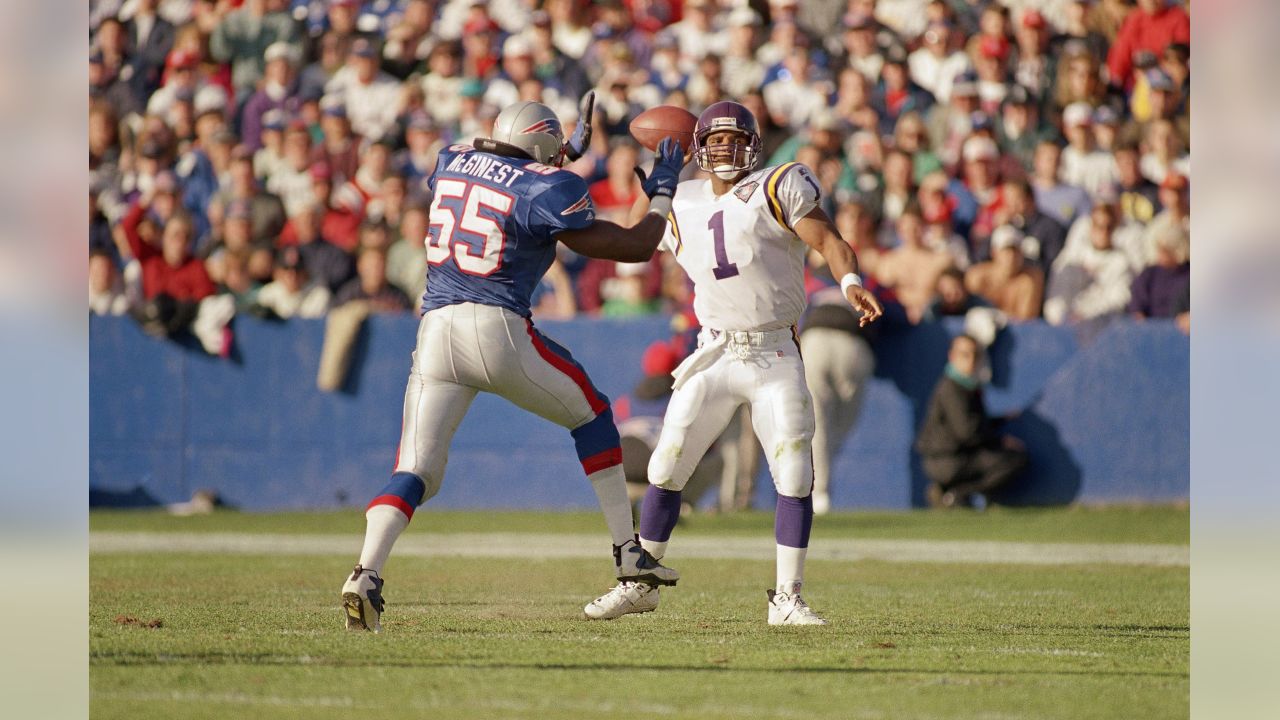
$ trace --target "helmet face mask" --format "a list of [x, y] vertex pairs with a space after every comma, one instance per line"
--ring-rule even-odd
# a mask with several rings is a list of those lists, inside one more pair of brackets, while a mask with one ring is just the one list
[[559, 119], [551, 109], [541, 103], [526, 101], [507, 107], [495, 119], [491, 141], [518, 149], [530, 158], [538, 162], [559, 167], [564, 160], [564, 132]]
[[[712, 173], [723, 180], [731, 180], [754, 168], [760, 157], [762, 144], [755, 117], [746, 107], [736, 102], [722, 101], [709, 106], [699, 117], [694, 134], [695, 157], [701, 169]], [[732, 132], [745, 138], [745, 142], [709, 145], [707, 141], [714, 134]]]

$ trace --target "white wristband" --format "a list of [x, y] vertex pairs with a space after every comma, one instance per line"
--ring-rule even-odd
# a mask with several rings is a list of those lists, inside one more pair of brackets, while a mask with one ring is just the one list
[[670, 213], [672, 208], [672, 199], [664, 195], [660, 195], [650, 200], [648, 212], [657, 214], [665, 220]]
[[860, 277], [855, 273], [847, 273], [841, 280], [840, 282], [842, 293], [846, 295], [850, 286], [863, 287]]

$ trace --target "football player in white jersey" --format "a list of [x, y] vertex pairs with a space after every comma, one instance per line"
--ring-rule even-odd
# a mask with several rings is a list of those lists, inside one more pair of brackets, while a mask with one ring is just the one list
[[[806, 302], [803, 267], [810, 248], [822, 253], [864, 326], [880, 317], [883, 307], [861, 283], [855, 254], [819, 206], [820, 187], [806, 166], [794, 162], [755, 170], [762, 144], [756, 121], [750, 110], [735, 102], [718, 102], [707, 108], [698, 119], [692, 148], [699, 165], [711, 178], [684, 181], [678, 186], [662, 247], [672, 253], [694, 283], [694, 310], [702, 326], [698, 350], [678, 367], [661, 435], [648, 467], [649, 487], [641, 510], [641, 545], [657, 559], [664, 555], [681, 507], [681, 492], [698, 462], [741, 404], [750, 404], [754, 429], [765, 452], [778, 495], [775, 519], [777, 551], [776, 585], [767, 592], [769, 625], [826, 624], [800, 597], [804, 563], [813, 517], [811, 444], [814, 431], [814, 414], [795, 329]], [[656, 609], [660, 592], [655, 585], [625, 581], [586, 607], [587, 617], [605, 619]], [[642, 217], [648, 205], [638, 202], [632, 217]]]

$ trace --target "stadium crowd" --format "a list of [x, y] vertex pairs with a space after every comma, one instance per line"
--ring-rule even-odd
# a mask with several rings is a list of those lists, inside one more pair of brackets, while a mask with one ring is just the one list
[[[824, 208], [857, 252], [868, 283], [907, 323], [992, 306], [1013, 322], [1040, 318], [1057, 325], [1122, 315], [1189, 318], [1190, 22], [1182, 2], [1147, 0], [855, 0], [826, 2], [711, 0], [90, 0], [90, 310], [100, 314], [132, 314], [167, 331], [191, 323], [208, 298], [218, 299], [221, 322], [237, 311], [275, 317], [316, 317], [356, 299], [380, 312], [412, 312], [423, 289], [430, 194], [426, 184], [442, 146], [487, 135], [500, 108], [522, 99], [541, 100], [572, 125], [583, 93], [597, 91], [594, 147], [568, 168], [588, 179], [599, 216], [622, 220], [640, 190], [632, 168], [647, 156], [626, 133], [631, 118], [656, 104], [682, 105], [695, 113], [719, 99], [735, 99], [753, 109], [761, 125], [767, 164], [798, 160], [813, 168], [823, 187]], [[683, 273], [668, 257], [637, 266], [578, 257], [564, 247], [535, 299], [537, 319], [686, 311], [691, 294]]]

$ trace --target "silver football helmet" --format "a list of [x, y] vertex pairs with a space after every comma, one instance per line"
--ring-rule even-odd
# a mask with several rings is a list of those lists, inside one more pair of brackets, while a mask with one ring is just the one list
[[510, 106], [500, 112], [495, 120], [491, 139], [496, 142], [511, 146], [522, 151], [537, 162], [559, 167], [563, 159], [564, 134], [561, 122], [550, 108], [540, 103], [529, 101], [523, 101]]

